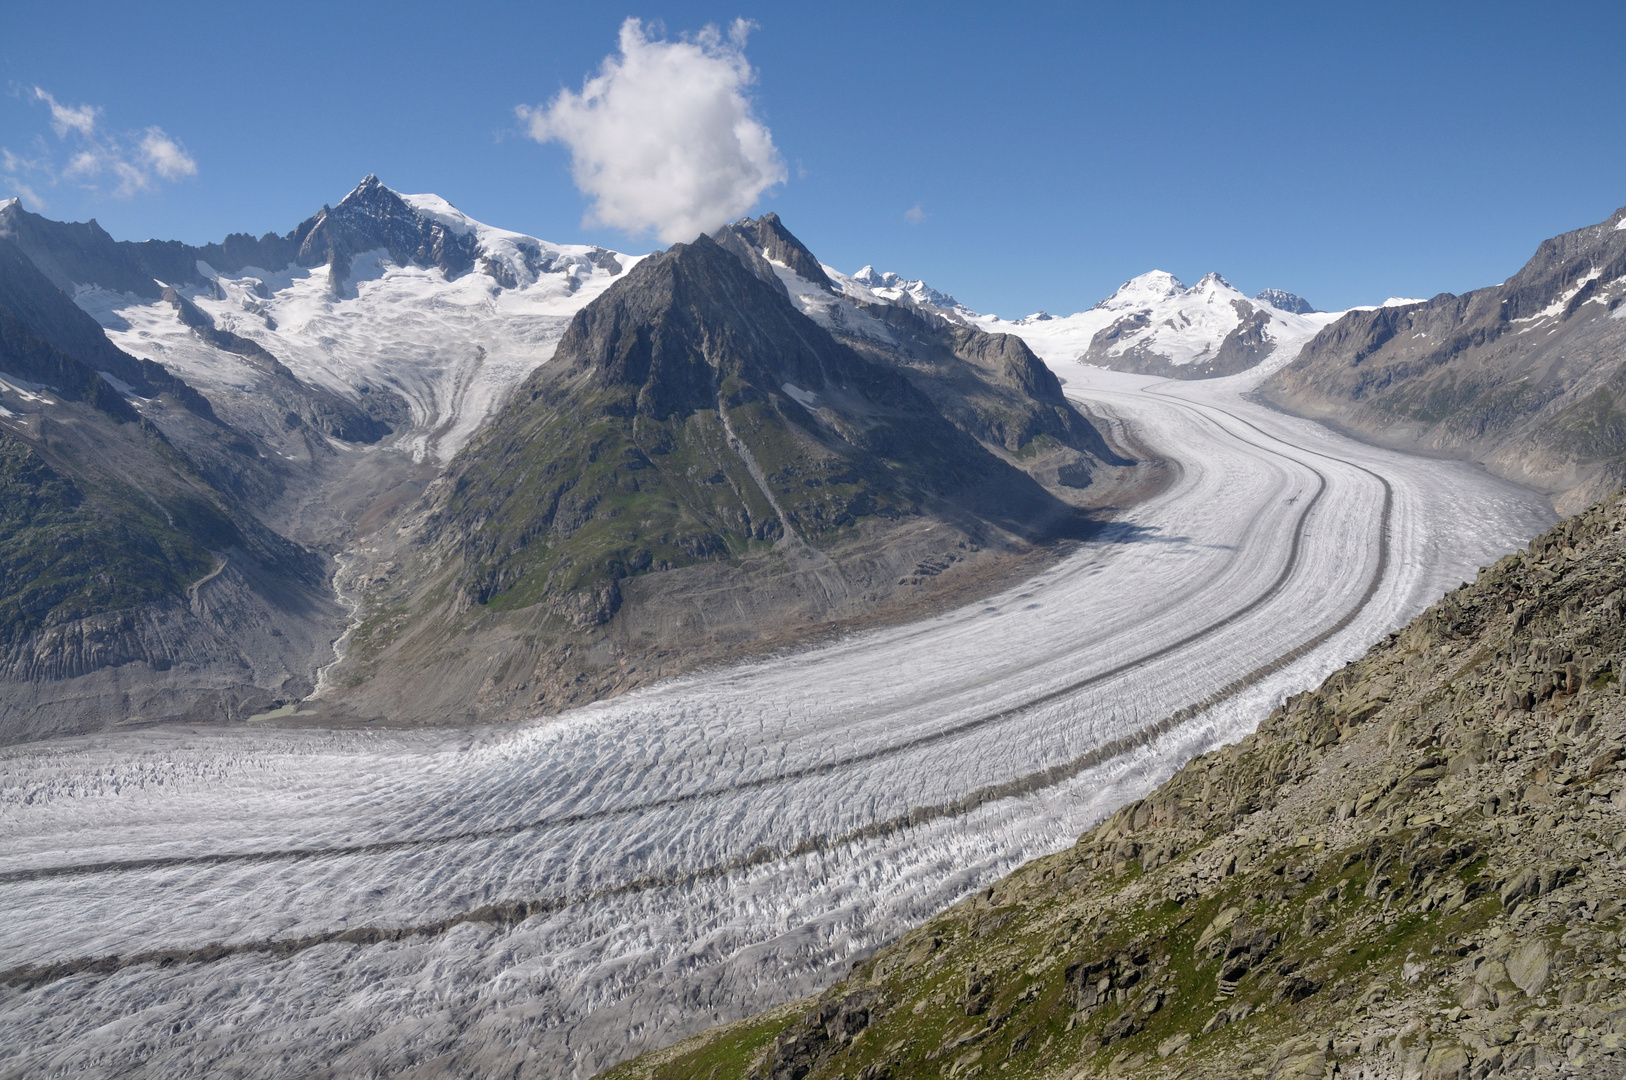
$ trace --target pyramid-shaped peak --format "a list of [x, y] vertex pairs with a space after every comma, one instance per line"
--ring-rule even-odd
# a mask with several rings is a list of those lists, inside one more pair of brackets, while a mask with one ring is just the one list
[[819, 261], [801, 241], [786, 228], [777, 214], [770, 211], [755, 219], [744, 218], [724, 226], [714, 236], [727, 247], [730, 236], [745, 244], [756, 254], [788, 268], [803, 279], [826, 290], [833, 288]]

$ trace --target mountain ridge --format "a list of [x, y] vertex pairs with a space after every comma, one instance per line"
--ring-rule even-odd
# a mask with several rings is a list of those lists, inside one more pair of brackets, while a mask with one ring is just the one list
[[[1011, 554], [1089, 529], [1086, 516], [940, 412], [891, 353], [859, 354], [804, 315], [756, 244], [762, 233], [779, 232], [782, 252], [804, 251], [775, 219], [748, 222], [645, 259], [574, 317], [553, 360], [533, 374], [486, 429], [461, 454], [418, 512], [413, 541], [389, 554], [390, 574], [369, 584], [369, 611], [334, 678], [374, 711], [376, 694], [388, 693], [390, 712], [422, 711], [440, 687], [477, 685], [485, 700], [504, 708], [558, 707], [582, 694], [623, 688], [703, 660], [767, 648], [836, 621], [845, 621], [979, 574]], [[691, 588], [704, 589], [719, 612], [737, 606], [743, 615], [694, 628], [679, 613]], [[521, 636], [534, 643], [518, 654], [491, 648], [489, 666], [458, 661], [468, 641]], [[1043, 387], [1101, 447], [1100, 436], [1061, 399], [1059, 384]], [[1020, 452], [1041, 433], [1034, 429], [1011, 448]]]
[[1626, 287], [1626, 207], [1601, 223], [1545, 240], [1524, 267], [1501, 284], [1465, 293], [1353, 312], [1318, 333], [1292, 362], [1270, 376], [1259, 389], [1264, 399], [1288, 411], [1333, 422], [1361, 437], [1384, 445], [1469, 458], [1504, 476], [1553, 496], [1564, 511], [1589, 503], [1626, 481], [1626, 323], [1621, 306]]

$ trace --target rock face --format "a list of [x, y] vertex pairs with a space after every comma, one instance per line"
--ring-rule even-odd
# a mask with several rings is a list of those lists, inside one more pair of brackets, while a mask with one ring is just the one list
[[15, 200], [0, 206], [0, 237], [14, 242], [51, 282], [67, 293], [79, 285], [92, 284], [153, 299], [160, 297], [163, 284], [206, 283], [196, 264], [201, 260], [224, 272], [248, 266], [280, 268], [295, 262], [299, 246], [292, 233], [283, 238], [269, 233], [257, 240], [247, 234], [231, 234], [221, 243], [199, 247], [175, 241], [117, 242], [93, 220], [85, 223], [56, 222], [26, 211]]
[[327, 265], [330, 269], [330, 286], [336, 295], [342, 295], [353, 257], [380, 248], [388, 249], [392, 260], [401, 265], [436, 266], [452, 277], [471, 270], [479, 253], [479, 239], [474, 233], [457, 233], [440, 222], [420, 214], [404, 200], [370, 174], [334, 208], [327, 207], [295, 229], [291, 236], [298, 246], [296, 260], [302, 266]]
[[125, 354], [9, 240], [0, 239], [0, 569], [0, 742], [175, 718], [235, 719], [308, 694], [343, 615], [326, 588], [324, 560], [266, 527], [246, 503], [278, 494], [285, 479], [244, 435], [223, 423], [203, 396], [159, 364]]
[[1351, 312], [1319, 333], [1294, 360], [1264, 383], [1264, 398], [1290, 411], [1334, 422], [1365, 438], [1401, 448], [1447, 453], [1484, 463], [1495, 473], [1555, 495], [1561, 512], [1572, 512], [1626, 482], [1621, 456], [1626, 447], [1626, 240], [1626, 208], [1599, 224], [1545, 241], [1528, 263], [1505, 283], [1459, 296], [1444, 294], [1422, 303]]
[[[916, 371], [898, 349], [859, 352], [798, 311], [770, 263], [818, 265], [771, 215], [646, 259], [574, 318], [552, 362], [534, 373], [486, 430], [459, 455], [427, 500], [410, 543], [389, 555], [387, 575], [368, 583], [368, 614], [337, 676], [365, 711], [427, 717], [472, 697], [492, 708], [535, 710], [606, 692], [703, 661], [773, 644], [917, 599], [954, 580], [976, 580], [980, 565], [1091, 529], [1087, 514], [1016, 464], [1045, 444], [1067, 452], [1079, 488], [1098, 470], [1126, 466], [1063, 398], [1053, 376], [1017, 341], [965, 330], [961, 338], [919, 322], [920, 348], [938, 348], [940, 371]], [[975, 393], [996, 386], [1028, 407], [1000, 426]]]
[[1241, 743], [1193, 760], [1149, 798], [1125, 807], [1061, 854], [1038, 860], [859, 963], [846, 981], [800, 1007], [728, 1027], [620, 1067], [609, 1076], [781, 1080], [934, 1076], [1095, 1077], [1619, 1077], [1626, 1074], [1626, 699], [1620, 678], [1626, 654], [1626, 496], [1615, 495], [1492, 566], [1313, 691], [1292, 697]]
[[1258, 302], [1269, 305], [1279, 310], [1294, 314], [1304, 315], [1317, 313], [1318, 309], [1314, 308], [1307, 300], [1288, 291], [1277, 289], [1264, 289], [1253, 298]]

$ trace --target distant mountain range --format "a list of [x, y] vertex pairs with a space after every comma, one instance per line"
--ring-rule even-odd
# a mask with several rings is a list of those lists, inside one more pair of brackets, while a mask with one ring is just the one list
[[59, 223], [0, 202], [0, 450], [6, 491], [0, 553], [0, 738], [178, 718], [236, 718], [296, 708], [328, 720], [498, 718], [585, 701], [679, 671], [965, 597], [1090, 527], [1089, 515], [1153, 473], [1115, 451], [1064, 395], [1043, 357], [1187, 379], [1256, 371], [1267, 400], [1392, 445], [1469, 457], [1575, 505], [1625, 480], [1626, 214], [1548, 242], [1515, 278], [1479, 292], [1328, 314], [1279, 289], [1246, 298], [1215, 273], [1191, 287], [1154, 270], [1076, 315], [1005, 320], [972, 312], [946, 292], [868, 266], [850, 276], [823, 264], [770, 213], [649, 257], [548, 242], [480, 224], [434, 195], [400, 195], [371, 177], [284, 235], [233, 234], [217, 245], [115, 241], [95, 223]]
[[1217, 274], [1210, 274], [1190, 288], [1168, 273], [1154, 270], [1125, 282], [1113, 294], [1085, 311], [1060, 317], [1041, 312], [1014, 321], [978, 314], [929, 284], [866, 267], [850, 277], [824, 268], [845, 293], [872, 302], [910, 304], [984, 331], [1019, 335], [1042, 359], [1073, 360], [1114, 369], [1183, 379], [1217, 377], [1246, 371], [1272, 358], [1289, 359], [1314, 334], [1344, 314], [1318, 312], [1300, 296], [1270, 288], [1250, 299]]
[[[94, 223], [64, 224], [0, 203], [0, 418], [13, 527], [0, 537], [6, 667], [0, 671], [0, 736], [12, 738], [184, 717], [232, 719], [305, 704], [326, 717], [444, 720], [517, 715], [599, 696], [664, 674], [975, 591], [1051, 541], [1089, 531], [1088, 505], [1111, 499], [1110, 478], [1145, 472], [1113, 452], [1026, 345], [921, 311], [843, 298], [804, 247], [770, 214], [649, 258], [547, 242], [482, 225], [433, 195], [400, 195], [371, 178], [285, 235], [234, 235], [217, 245], [115, 241]], [[716, 609], [691, 618], [699, 593]]]

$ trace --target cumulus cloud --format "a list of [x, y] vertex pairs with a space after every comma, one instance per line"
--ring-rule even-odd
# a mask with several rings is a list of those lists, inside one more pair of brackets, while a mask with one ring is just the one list
[[737, 19], [725, 37], [714, 25], [677, 42], [651, 37], [640, 20], [629, 17], [620, 28], [619, 54], [606, 57], [597, 75], [585, 79], [580, 94], [565, 88], [545, 106], [520, 106], [515, 110], [530, 136], [540, 142], [559, 141], [570, 150], [574, 183], [593, 201], [584, 224], [601, 224], [637, 234], [653, 231], [665, 244], [691, 239], [749, 211], [766, 190], [786, 180], [787, 170], [768, 129], [756, 116], [747, 93], [756, 78], [743, 53], [751, 23]]
[[[25, 157], [0, 146], [0, 180], [37, 209], [46, 205], [32, 184], [52, 187], [63, 181], [73, 181], [93, 191], [101, 191], [106, 184], [115, 197], [126, 198], [154, 188], [158, 180], [174, 181], [197, 174], [197, 164], [179, 142], [155, 125], [134, 133], [109, 132], [101, 123], [103, 109], [90, 104], [66, 105], [42, 88], [35, 85], [28, 96], [49, 109], [51, 128], [61, 145], [54, 148], [42, 138], [34, 139], [34, 154]], [[65, 163], [58, 165], [58, 153], [65, 155]]]

